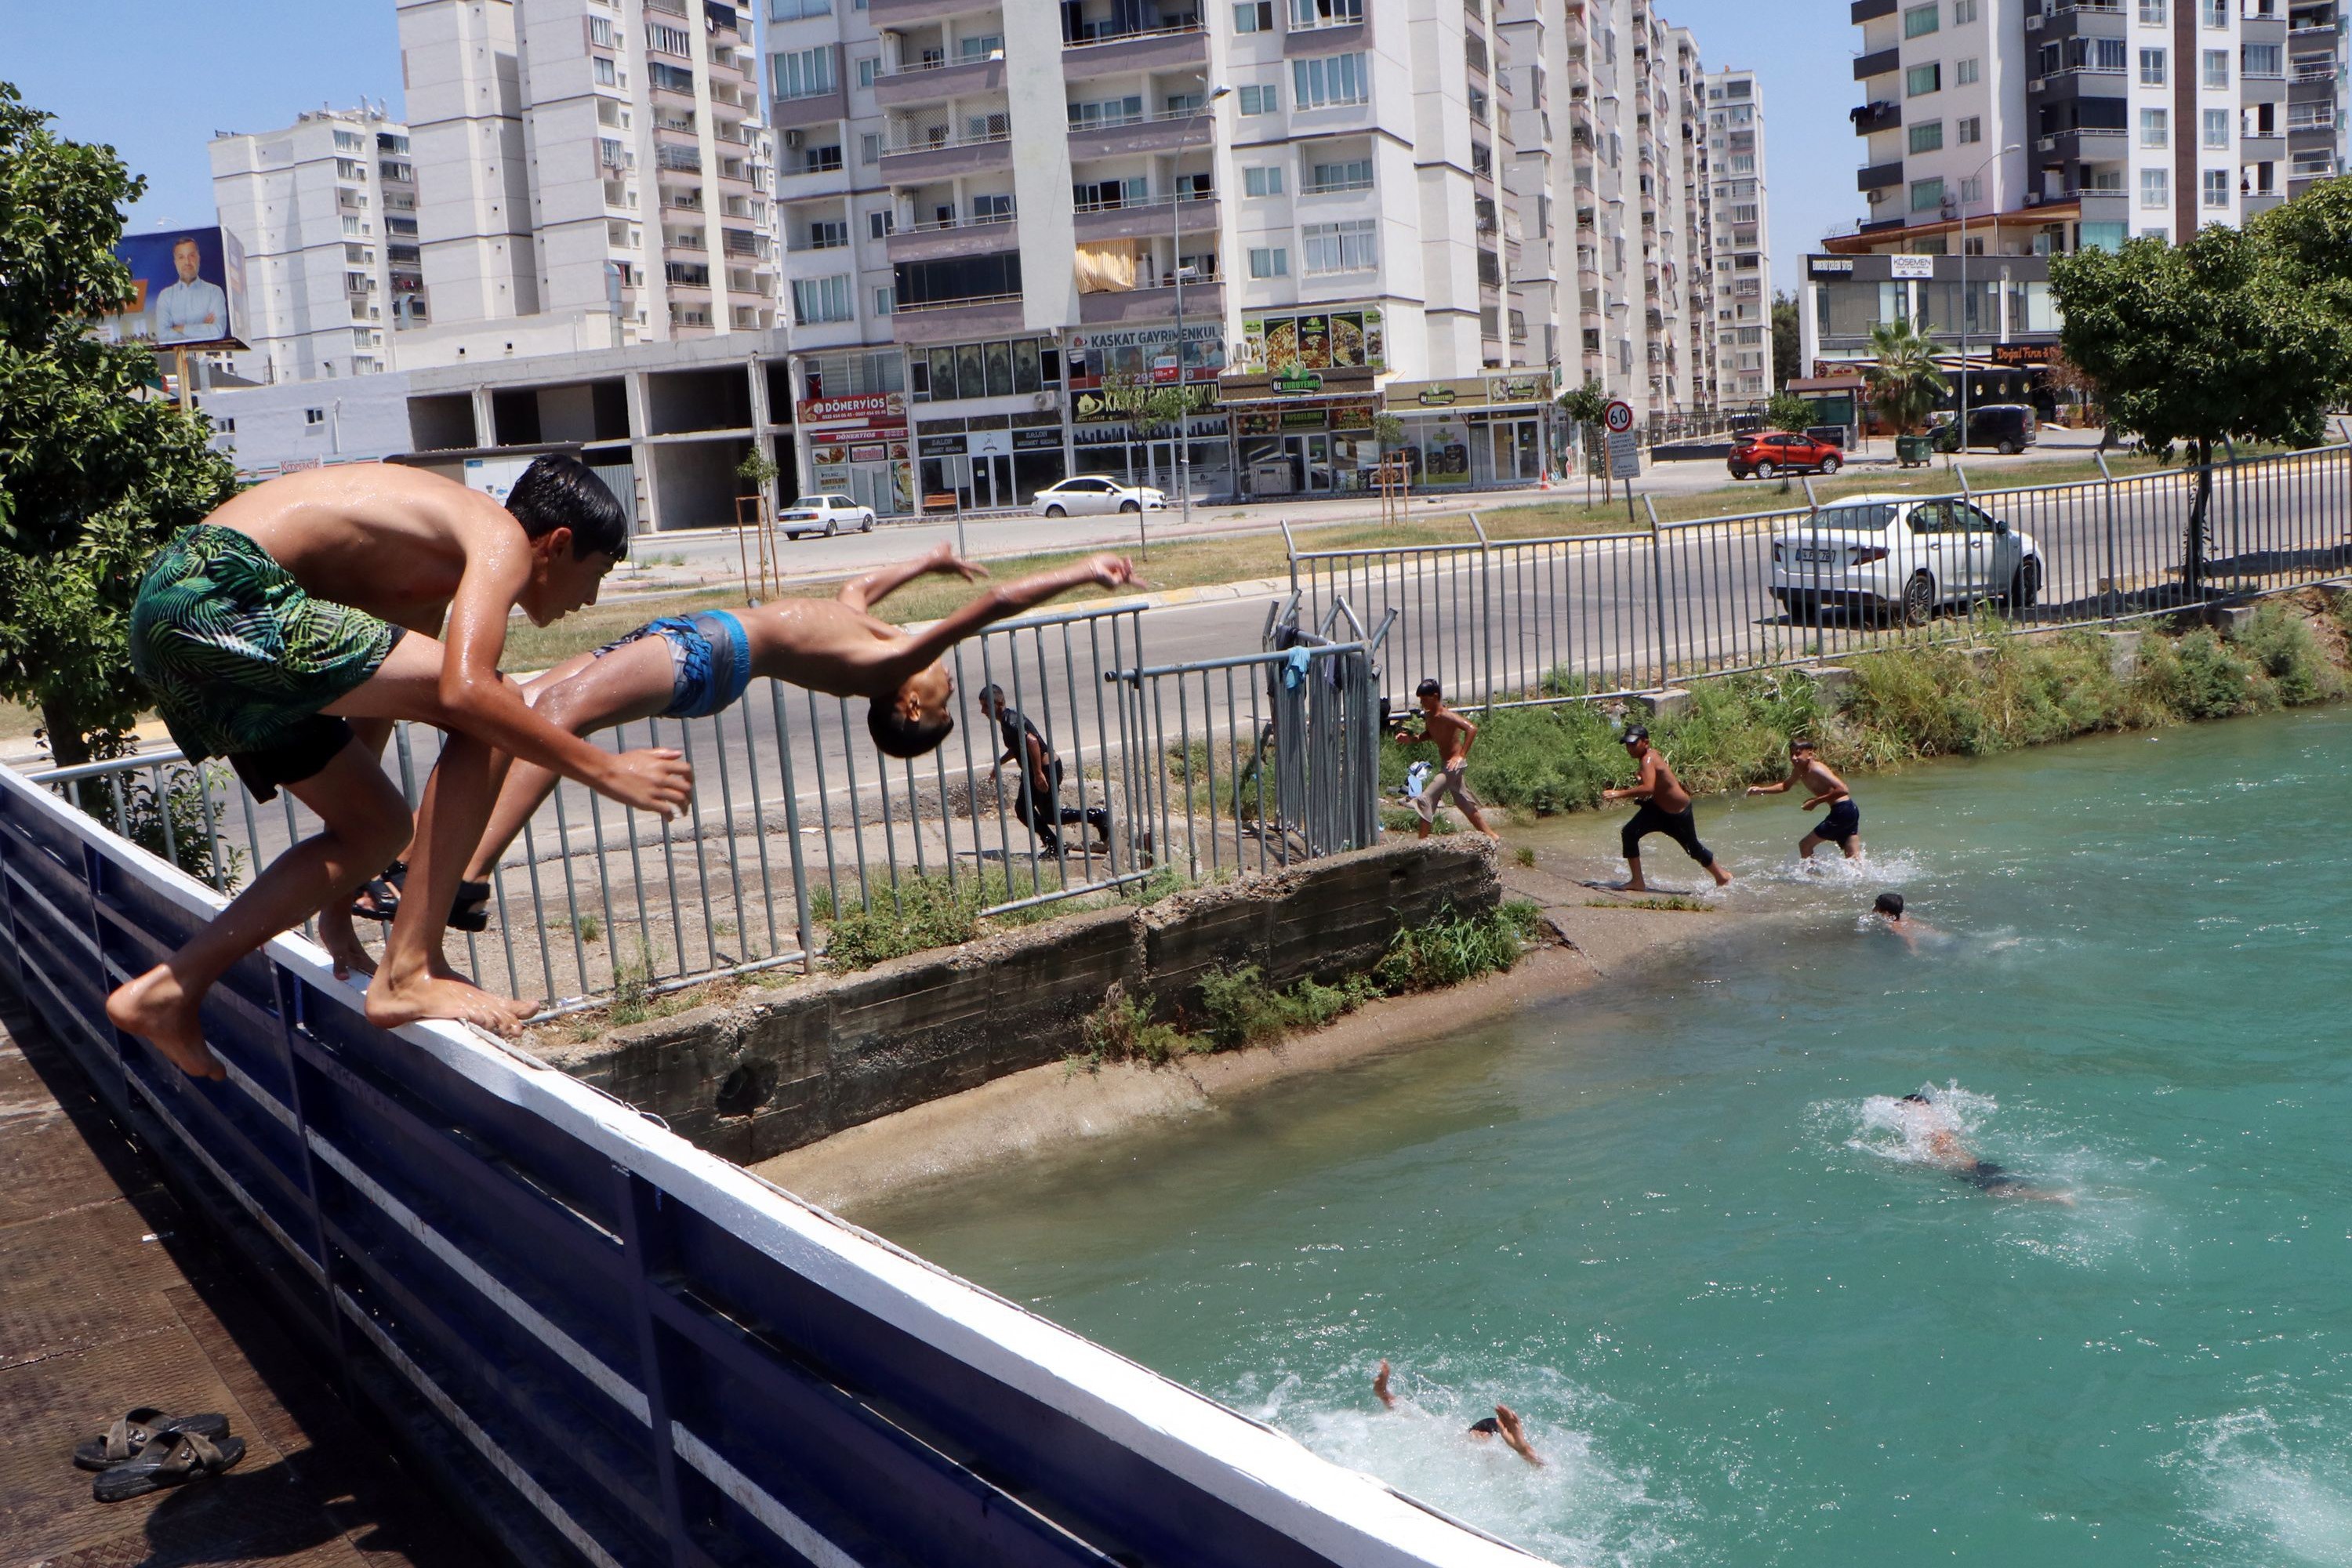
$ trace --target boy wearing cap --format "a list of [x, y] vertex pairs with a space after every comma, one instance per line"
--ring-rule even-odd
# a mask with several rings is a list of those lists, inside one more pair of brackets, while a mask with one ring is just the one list
[[1625, 730], [1621, 740], [1640, 770], [1636, 783], [1631, 787], [1603, 790], [1603, 799], [1637, 799], [1643, 804], [1621, 833], [1621, 847], [1629, 866], [1629, 878], [1620, 888], [1630, 892], [1648, 892], [1640, 858], [1640, 840], [1651, 833], [1664, 833], [1683, 847], [1687, 855], [1708, 871], [1718, 887], [1727, 885], [1733, 879], [1696, 836], [1692, 797], [1664, 758], [1650, 743], [1647, 729], [1637, 724]]
[[1860, 858], [1859, 810], [1843, 779], [1818, 760], [1812, 741], [1799, 736], [1790, 742], [1790, 777], [1773, 784], [1750, 786], [1746, 793], [1750, 796], [1786, 793], [1801, 784], [1811, 793], [1801, 807], [1809, 811], [1826, 803], [1831, 807], [1822, 822], [1800, 841], [1801, 858], [1810, 860], [1821, 842], [1837, 843], [1847, 859]]

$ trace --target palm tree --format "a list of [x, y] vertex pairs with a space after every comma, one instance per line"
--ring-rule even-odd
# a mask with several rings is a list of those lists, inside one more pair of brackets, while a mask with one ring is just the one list
[[1875, 363], [1864, 367], [1872, 400], [1895, 426], [1897, 435], [1906, 435], [1920, 425], [1949, 386], [1935, 363], [1932, 342], [1907, 319], [1877, 324], [1871, 332]]

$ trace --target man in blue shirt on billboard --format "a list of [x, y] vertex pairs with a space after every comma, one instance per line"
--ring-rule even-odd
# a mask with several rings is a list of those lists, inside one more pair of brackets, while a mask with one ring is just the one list
[[150, 309], [154, 340], [160, 343], [212, 342], [228, 336], [227, 304], [223, 288], [199, 277], [200, 249], [194, 237], [182, 237], [174, 246], [173, 255], [178, 280], [160, 291]]

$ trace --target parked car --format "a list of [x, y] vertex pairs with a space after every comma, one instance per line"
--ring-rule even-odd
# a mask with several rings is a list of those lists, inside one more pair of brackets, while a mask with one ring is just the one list
[[[1971, 448], [1990, 447], [2005, 455], [2017, 455], [2038, 441], [2039, 419], [2034, 408], [2024, 405], [1988, 405], [1969, 409], [1967, 446]], [[1953, 452], [1960, 451], [1956, 414], [1939, 415], [1932, 432], [1939, 451]]]
[[1785, 431], [1767, 431], [1738, 437], [1727, 458], [1730, 474], [1738, 480], [1752, 477], [1769, 479], [1780, 474], [1811, 471], [1826, 475], [1837, 473], [1845, 458], [1836, 445], [1802, 434]]
[[1940, 607], [1991, 599], [2013, 614], [2034, 605], [2047, 579], [2044, 560], [2034, 539], [1962, 498], [1868, 494], [1846, 499], [1776, 534], [1772, 542], [1771, 593], [1783, 610], [1797, 620], [1815, 620], [1825, 608], [1922, 625]]
[[1126, 485], [1102, 476], [1080, 476], [1056, 482], [1035, 492], [1032, 510], [1045, 517], [1111, 513], [1135, 513], [1149, 510], [1166, 510], [1168, 503], [1165, 494], [1158, 489]]
[[796, 540], [807, 531], [831, 537], [845, 531], [871, 531], [876, 524], [876, 512], [844, 495], [824, 494], [803, 499], [778, 513], [777, 524], [789, 540]]

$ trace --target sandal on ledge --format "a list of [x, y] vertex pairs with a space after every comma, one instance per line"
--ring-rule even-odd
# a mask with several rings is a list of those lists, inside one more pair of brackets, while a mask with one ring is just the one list
[[135, 1407], [111, 1424], [108, 1429], [76, 1445], [72, 1463], [85, 1470], [104, 1471], [129, 1461], [157, 1437], [185, 1432], [217, 1440], [228, 1432], [227, 1417], [216, 1412], [175, 1415], [155, 1407]]
[[134, 1458], [99, 1475], [93, 1482], [92, 1496], [100, 1502], [122, 1501], [222, 1473], [239, 1464], [247, 1450], [244, 1439], [226, 1436], [215, 1440], [185, 1430], [155, 1437]]

